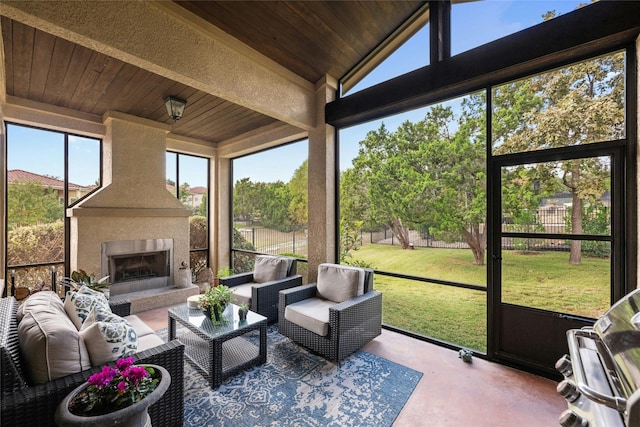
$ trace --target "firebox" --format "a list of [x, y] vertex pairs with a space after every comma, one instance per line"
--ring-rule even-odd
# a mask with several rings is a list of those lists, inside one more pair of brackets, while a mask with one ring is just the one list
[[160, 288], [171, 287], [173, 275], [173, 239], [151, 239], [147, 240], [131, 240], [102, 242], [102, 254], [101, 271], [103, 276], [109, 275], [111, 284], [111, 295], [117, 295]]

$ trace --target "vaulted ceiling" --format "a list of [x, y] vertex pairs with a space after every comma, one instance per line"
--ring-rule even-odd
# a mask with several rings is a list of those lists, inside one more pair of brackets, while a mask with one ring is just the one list
[[[5, 65], [6, 95], [97, 115], [113, 110], [160, 122], [171, 123], [162, 101], [169, 94], [188, 100], [184, 118], [172, 126], [172, 133], [214, 143], [224, 141], [276, 122], [274, 118], [154, 73], [3, 16], [1, 20]], [[339, 79], [374, 49], [423, 5], [422, 1], [395, 0], [391, 1], [289, 1], [267, 2], [241, 1], [181, 1], [176, 3], [199, 19], [209, 22], [251, 48], [311, 83], [315, 83], [325, 75]]]

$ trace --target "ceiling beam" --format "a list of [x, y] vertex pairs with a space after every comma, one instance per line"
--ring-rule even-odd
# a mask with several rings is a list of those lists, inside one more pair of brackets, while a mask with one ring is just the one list
[[303, 139], [308, 137], [308, 132], [302, 129], [283, 123], [275, 123], [254, 130], [225, 141], [218, 143], [218, 155], [222, 158], [233, 158], [278, 146], [287, 143]]
[[601, 1], [516, 33], [403, 75], [327, 104], [325, 111], [327, 123], [339, 128], [349, 126], [403, 112], [470, 93], [488, 86], [534, 74], [550, 67], [557, 67], [600, 54], [609, 49], [620, 48], [634, 41], [640, 32], [640, 2], [634, 1], [625, 2]]
[[49, 129], [54, 130], [73, 133], [96, 138], [103, 138], [105, 134], [105, 129], [101, 116], [82, 112], [62, 107], [7, 95], [6, 102], [1, 102], [2, 115], [4, 120], [26, 125], [40, 127], [45, 126]]
[[17, 21], [170, 79], [301, 128], [308, 129], [315, 127], [315, 102], [313, 85], [247, 47], [241, 48], [240, 43], [172, 2], [114, 1], [93, 1], [89, 2], [69, 1], [44, 2], [3, 0], [0, 4], [0, 14]]

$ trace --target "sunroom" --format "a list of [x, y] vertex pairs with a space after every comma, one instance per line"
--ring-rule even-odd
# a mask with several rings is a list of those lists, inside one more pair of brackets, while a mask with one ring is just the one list
[[[640, 8], [638, 2], [600, 2], [536, 17], [539, 24], [492, 36], [492, 1], [408, 1], [363, 2], [207, 2], [191, 1], [55, 2], [3, 1], [0, 5], [3, 52], [0, 66], [3, 176], [0, 186], [3, 195], [0, 261], [6, 296], [36, 277], [81, 269], [98, 274], [104, 271], [103, 242], [172, 240], [170, 279], [177, 283], [182, 261], [197, 269], [236, 266], [259, 253], [285, 252], [297, 256], [307, 283], [314, 281], [319, 263], [363, 262], [376, 270], [376, 288], [384, 292], [383, 322], [386, 329], [452, 349], [469, 348], [479, 357], [557, 379], [554, 363], [566, 350], [565, 330], [590, 325], [611, 305], [637, 287], [637, 196], [638, 92], [637, 56]], [[76, 185], [82, 169], [91, 169], [86, 196], [63, 196], [62, 251], [51, 258], [15, 259], [9, 171], [26, 169], [16, 161], [22, 143], [38, 162], [58, 163], [57, 173], [44, 168], [34, 171]], [[243, 171], [301, 166], [291, 151], [301, 152], [307, 168], [303, 219], [286, 219], [287, 237], [299, 245], [272, 250], [276, 243], [254, 244], [267, 211], [241, 212], [239, 188]], [[33, 142], [44, 132], [55, 135], [56, 157]], [[203, 187], [206, 201], [186, 210], [184, 201], [195, 198], [186, 183]], [[393, 55], [412, 43], [423, 53], [402, 64]], [[171, 99], [186, 102], [180, 117], [170, 117], [167, 104]], [[197, 213], [207, 219], [196, 239], [190, 217]], [[386, 63], [392, 65], [385, 77], [366, 80]], [[463, 22], [461, 16], [468, 7], [477, 7], [473, 21]], [[459, 42], [475, 30], [481, 42]], [[415, 135], [439, 144], [410, 144]], [[590, 97], [575, 94], [591, 82]], [[86, 156], [74, 153], [75, 146], [92, 149]], [[237, 233], [253, 245], [238, 246]], [[410, 166], [417, 157], [426, 161], [421, 167]], [[428, 269], [431, 262], [448, 268]], [[189, 178], [195, 169], [199, 183]]]

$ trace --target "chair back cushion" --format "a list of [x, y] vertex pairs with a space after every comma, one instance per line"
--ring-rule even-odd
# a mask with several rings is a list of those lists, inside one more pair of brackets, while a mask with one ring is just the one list
[[255, 258], [254, 270], [253, 274], [255, 283], [263, 283], [277, 280], [281, 280], [286, 277], [289, 264], [286, 258], [266, 255], [260, 255]]
[[297, 273], [297, 261], [295, 258], [289, 257], [282, 257], [287, 260], [287, 266], [288, 264], [287, 270], [286, 277], [290, 277], [296, 275]]
[[320, 264], [318, 267], [317, 292], [320, 297], [339, 303], [364, 293], [364, 287], [365, 273], [364, 269], [350, 266], [346, 266], [335, 264]]

